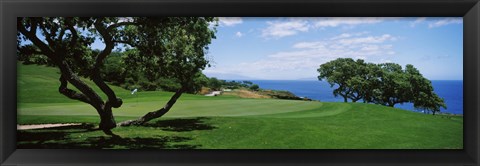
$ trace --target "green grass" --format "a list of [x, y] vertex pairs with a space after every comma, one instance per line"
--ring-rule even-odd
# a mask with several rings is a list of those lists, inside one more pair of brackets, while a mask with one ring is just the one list
[[[171, 148], [238, 149], [463, 149], [463, 117], [435, 116], [370, 104], [356, 103], [337, 103], [268, 99], [245, 99], [229, 96], [206, 97], [198, 95], [184, 94], [169, 112], [163, 117], [138, 127], [119, 127], [112, 130], [122, 138], [110, 137], [95, 129], [99, 119], [95, 110], [89, 105], [68, 99], [58, 93], [58, 71], [53, 68], [19, 65], [18, 88], [18, 112], [17, 120], [19, 124], [66, 123], [86, 123], [82, 126], [19, 131], [19, 148], [134, 148]], [[131, 95], [129, 91], [112, 86], [119, 96], [124, 99], [124, 106], [113, 111], [117, 121], [132, 119], [162, 107], [172, 94], [171, 92], [140, 92], [136, 95]], [[86, 80], [88, 84], [93, 85], [90, 81]]]

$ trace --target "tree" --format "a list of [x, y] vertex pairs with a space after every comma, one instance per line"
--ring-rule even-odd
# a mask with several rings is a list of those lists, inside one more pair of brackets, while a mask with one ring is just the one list
[[104, 61], [104, 67], [100, 69], [102, 70], [100, 72], [102, 78], [111, 84], [119, 86], [124, 83], [125, 83], [125, 80], [127, 72], [125, 69], [123, 62], [122, 53], [120, 52], [112, 52], [111, 55], [107, 56], [105, 60]]
[[[115, 93], [111, 89], [102, 79], [100, 75], [100, 69], [106, 56], [110, 54], [115, 45], [114, 41], [118, 36], [118, 30], [126, 23], [119, 23], [119, 20], [115, 18], [74, 18], [68, 17], [64, 18], [56, 17], [45, 17], [25, 18], [19, 17], [17, 20], [17, 27], [18, 47], [19, 51], [27, 55], [43, 55], [48, 57], [48, 61], [56, 66], [60, 69], [61, 75], [59, 79], [61, 83], [59, 90], [60, 93], [72, 99], [81, 101], [89, 104], [95, 108], [100, 116], [100, 127], [106, 134], [112, 134], [110, 130], [116, 126], [112, 113], [112, 108], [119, 108], [123, 103], [121, 99], [116, 97]], [[89, 57], [88, 48], [93, 42], [96, 34], [105, 42], [105, 48], [99, 52]], [[91, 79], [109, 98], [105, 101], [90, 87], [81, 80], [78, 75], [85, 76]], [[31, 42], [35, 46], [21, 46], [21, 42], [27, 40]], [[76, 87], [80, 92], [67, 88], [69, 83]], [[82, 34], [81, 29], [90, 29]], [[27, 49], [33, 47], [39, 49]]]
[[361, 100], [366, 103], [374, 103], [394, 107], [396, 104], [408, 102], [414, 103], [414, 108], [433, 112], [433, 114], [440, 111], [441, 107], [446, 108], [444, 100], [437, 95], [434, 91], [430, 81], [424, 77], [413, 65], [407, 64], [404, 70], [399, 64], [391, 63], [376, 64], [370, 63], [366, 63], [362, 60], [354, 60], [350, 58], [338, 58], [338, 59], [322, 64], [318, 70], [319, 74], [319, 81], [326, 80], [331, 86], [338, 85], [338, 88], [333, 91], [334, 96], [341, 95], [346, 103], [348, 98], [354, 102]]
[[345, 102], [347, 102], [348, 97], [354, 102], [362, 98], [362, 90], [359, 89], [363, 78], [356, 73], [361, 73], [365, 72], [363, 60], [358, 60], [357, 62], [350, 58], [338, 58], [338, 59], [322, 64], [318, 70], [319, 74], [318, 78], [320, 81], [325, 80], [329, 83], [331, 87], [338, 84], [338, 88], [333, 91], [334, 96], [336, 97], [339, 95], [343, 97]]
[[249, 88], [254, 91], [258, 91], [259, 89], [259, 85], [255, 84], [254, 84]]
[[346, 82], [346, 86], [350, 88], [351, 93], [346, 96], [351, 99], [353, 103], [359, 100], [363, 100], [364, 103], [373, 101], [373, 92], [378, 84], [379, 80], [379, 73], [380, 75], [379, 68], [374, 64], [370, 63], [366, 63], [361, 59], [357, 59], [354, 64], [355, 69], [349, 73], [353, 74]]
[[381, 70], [380, 82], [378, 86], [374, 91], [374, 97], [373, 101], [375, 103], [392, 107], [396, 104], [403, 103], [411, 101], [412, 96], [408, 93], [411, 91], [411, 87], [400, 65], [393, 63], [378, 64]]
[[151, 79], [163, 77], [178, 80], [180, 87], [165, 105], [161, 108], [155, 111], [150, 112], [135, 120], [131, 120], [119, 123], [122, 126], [137, 125], [141, 125], [151, 120], [162, 116], [170, 110], [180, 96], [190, 88], [194, 87], [197, 83], [195, 79], [208, 64], [208, 60], [205, 57], [205, 52], [208, 51], [208, 45], [215, 36], [215, 31], [209, 28], [211, 22], [215, 21], [215, 18], [192, 17], [170, 17], [166, 18], [137, 18], [136, 20], [141, 23], [140, 26], [133, 27], [126, 30], [127, 38], [138, 50], [143, 59], [141, 63], [145, 72], [147, 77]]
[[381, 82], [381, 78], [382, 72], [378, 65], [371, 63], [367, 63], [365, 69], [366, 67], [366, 71], [363, 75], [363, 83], [360, 87], [363, 94], [363, 102], [366, 103], [372, 103], [374, 100], [375, 95], [375, 91], [380, 87]]
[[[135, 62], [142, 65], [144, 70], [151, 78], [166, 77], [174, 77], [180, 80], [182, 87], [175, 93], [167, 104], [159, 110], [148, 114], [137, 120], [135, 124], [142, 124], [147, 121], [160, 116], [167, 112], [184, 91], [193, 84], [192, 76], [201, 71], [209, 63], [204, 57], [204, 52], [208, 49], [207, 45], [214, 36], [214, 31], [209, 28], [210, 22], [214, 22], [215, 18], [189, 17], [172, 17], [158, 18], [136, 17], [131, 18], [97, 17], [80, 18], [76, 17], [18, 17], [17, 22], [17, 46], [20, 60], [30, 56], [42, 55], [48, 58], [45, 63], [58, 67], [61, 71], [59, 92], [69, 98], [87, 103], [96, 109], [100, 117], [100, 128], [107, 134], [112, 135], [111, 129], [117, 126], [112, 113], [112, 108], [119, 108], [123, 102], [108, 85], [104, 82], [100, 71], [104, 65], [105, 58], [110, 55], [115, 46], [119, 44], [127, 45], [138, 50], [141, 61]], [[80, 76], [89, 78], [108, 96], [105, 101], [90, 87], [81, 80]], [[90, 47], [97, 37], [106, 45], [101, 51], [91, 51]], [[68, 83], [72, 85], [80, 91], [67, 88]], [[23, 44], [23, 41], [31, 41], [31, 45]]]
[[222, 82], [215, 77], [211, 77], [209, 80], [209, 84], [208, 82], [209, 87], [213, 89], [214, 90], [220, 90], [222, 86]]
[[187, 88], [186, 92], [189, 93], [195, 93], [195, 94], [201, 91], [202, 87], [206, 87], [208, 84], [208, 77], [202, 73], [200, 72], [194, 76], [193, 82], [194, 82], [192, 87]]
[[411, 87], [411, 89], [409, 92], [412, 97], [411, 101], [413, 102], [416, 109], [427, 111], [431, 111], [434, 116], [436, 112], [440, 112], [440, 108], [442, 107], [446, 109], [447, 107], [445, 103], [444, 104], [444, 99], [440, 98], [434, 91], [431, 81], [423, 77], [421, 73], [411, 64], [406, 65], [405, 74], [406, 74]]
[[380, 64], [382, 71], [380, 86], [375, 90], [376, 94], [375, 101], [376, 103], [393, 107], [396, 104], [402, 103], [409, 102], [414, 104], [414, 108], [421, 110], [430, 111], [434, 114], [437, 112], [439, 112], [441, 107], [446, 108], [446, 104], [445, 104], [443, 99], [438, 96], [434, 91], [433, 87], [430, 81], [423, 76], [414, 66], [410, 64], [406, 65], [405, 69], [403, 71], [401, 66], [397, 64], [389, 63]]
[[251, 86], [253, 83], [250, 81], [242, 81], [244, 85]]

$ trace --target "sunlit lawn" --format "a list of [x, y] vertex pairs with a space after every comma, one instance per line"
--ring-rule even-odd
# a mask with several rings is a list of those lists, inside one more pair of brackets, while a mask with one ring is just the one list
[[[371, 104], [355, 103], [337, 103], [268, 99], [243, 99], [232, 96], [209, 97], [198, 95], [184, 94], [167, 115], [142, 126], [130, 127], [118, 127], [111, 130], [121, 138], [106, 136], [102, 131], [96, 130], [99, 118], [95, 110], [87, 104], [71, 100], [58, 93], [58, 72], [53, 68], [19, 65], [18, 90], [18, 113], [17, 120], [19, 124], [70, 123], [81, 123], [85, 125], [45, 129], [18, 131], [18, 148], [116, 148], [139, 149], [151, 148], [156, 149], [171, 148], [240, 149], [398, 149], [463, 149], [463, 121], [462, 117], [434, 116]], [[113, 86], [119, 97], [125, 99], [122, 107], [113, 111], [117, 122], [136, 118], [148, 112], [161, 108], [173, 93], [167, 92], [140, 92], [132, 96], [129, 91]]]

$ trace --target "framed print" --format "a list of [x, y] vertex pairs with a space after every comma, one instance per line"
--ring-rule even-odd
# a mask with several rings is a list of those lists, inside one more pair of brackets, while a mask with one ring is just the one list
[[131, 165], [154, 164], [189, 165], [204, 164], [237, 165], [361, 165], [370, 164], [393, 165], [478, 165], [478, 119], [479, 25], [480, 7], [478, 1], [338, 1], [205, 1], [100, 1], [2, 1], [1, 61], [1, 165], [44, 165], [53, 164], [82, 165]]

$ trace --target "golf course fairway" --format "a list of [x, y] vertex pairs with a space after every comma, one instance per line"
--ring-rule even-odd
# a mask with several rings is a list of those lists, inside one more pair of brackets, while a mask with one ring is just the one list
[[[58, 93], [59, 71], [55, 68], [33, 65], [18, 65], [17, 92], [17, 121], [19, 125], [32, 124], [81, 123], [83, 125], [30, 130], [18, 130], [18, 148], [90, 148], [123, 149], [189, 149], [193, 148], [198, 149], [463, 149], [463, 116], [454, 116], [423, 114], [405, 110], [372, 104], [358, 103], [344, 103], [271, 99], [251, 99], [220, 95], [212, 97], [184, 93], [170, 111], [162, 117], [151, 121], [142, 126], [120, 127], [111, 130], [121, 138], [108, 136], [96, 128], [99, 122], [99, 117], [94, 108], [87, 104], [69, 99]], [[173, 94], [172, 92], [150, 91], [140, 91], [133, 95], [129, 91], [119, 87], [111, 86], [115, 93], [125, 101], [121, 108], [112, 110], [117, 122], [138, 118], [146, 113], [161, 108]], [[86, 80], [87, 84], [94, 85], [91, 81]]]

